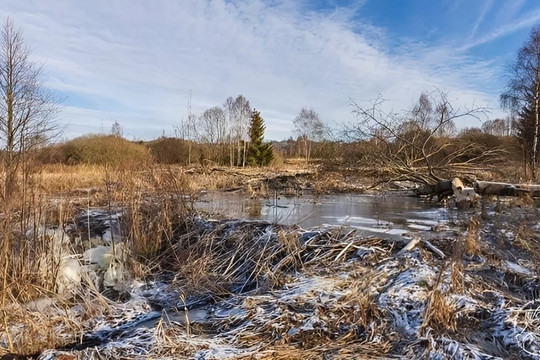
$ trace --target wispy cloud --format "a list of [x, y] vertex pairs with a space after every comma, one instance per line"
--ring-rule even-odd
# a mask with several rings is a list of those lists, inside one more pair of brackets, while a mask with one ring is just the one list
[[472, 41], [457, 49], [464, 52], [469, 50], [473, 48], [493, 41], [499, 38], [512, 33], [518, 30], [525, 28], [529, 28], [540, 22], [540, 11], [519, 20], [516, 20], [512, 22], [498, 27], [492, 31], [475, 40]]
[[[35, 0], [25, 1], [8, 0], [2, 3], [5, 11], [21, 27], [38, 60], [43, 61], [48, 75], [47, 85], [70, 98], [62, 119], [72, 124], [65, 133], [70, 136], [90, 131], [108, 130], [114, 121], [119, 121], [128, 137], [149, 138], [161, 135], [163, 130], [172, 133], [172, 124], [185, 117], [188, 94], [193, 91], [193, 112], [201, 112], [206, 108], [223, 102], [226, 97], [243, 94], [260, 110], [267, 123], [267, 137], [277, 139], [292, 136], [292, 121], [302, 106], [313, 106], [326, 121], [343, 121], [351, 118], [349, 99], [372, 99], [380, 93], [391, 99], [397, 109], [408, 107], [421, 91], [437, 87], [459, 94], [458, 103], [469, 103], [474, 100], [482, 105], [493, 106], [495, 101], [475, 84], [489, 82], [493, 72], [488, 61], [477, 61], [466, 55], [466, 50], [539, 20], [540, 14], [485, 35], [459, 49], [441, 46], [431, 47], [416, 41], [391, 54], [385, 48], [386, 30], [360, 18], [361, 4], [352, 2], [349, 8], [338, 7], [318, 12], [309, 1], [213, 0], [154, 1], [130, 0], [79, 2], [64, 0], [47, 2]], [[474, 36], [490, 6], [486, 7], [471, 32]]]
[[493, 0], [487, 0], [481, 10], [481, 12], [471, 31], [469, 38], [473, 40], [479, 27], [482, 23], [486, 15], [490, 10], [493, 4]]

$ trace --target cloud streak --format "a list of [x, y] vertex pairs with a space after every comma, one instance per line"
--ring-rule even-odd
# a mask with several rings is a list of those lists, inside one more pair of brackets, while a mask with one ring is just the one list
[[[478, 88], [477, 84], [490, 82], [493, 75], [490, 61], [479, 61], [467, 56], [466, 51], [540, 19], [536, 15], [515, 25], [508, 25], [459, 49], [444, 46], [430, 47], [420, 42], [405, 44], [393, 54], [385, 50], [385, 30], [358, 17], [362, 9], [358, 4], [319, 11], [308, 2], [247, 0], [232, 1], [212, 0], [154, 1], [130, 0], [79, 2], [64, 0], [52, 2], [7, 0], [3, 5], [16, 24], [21, 26], [37, 60], [44, 62], [48, 74], [47, 85], [69, 99], [61, 121], [69, 122], [65, 135], [70, 137], [91, 131], [108, 130], [114, 121], [120, 122], [127, 137], [146, 139], [160, 136], [163, 130], [172, 135], [172, 124], [178, 123], [185, 114], [190, 88], [193, 94], [192, 105], [194, 112], [199, 113], [212, 106], [221, 104], [228, 96], [245, 95], [265, 118], [268, 138], [283, 139], [292, 135], [292, 120], [303, 106], [314, 107], [327, 122], [351, 120], [349, 99], [367, 100], [382, 94], [392, 100], [396, 109], [407, 108], [421, 92], [438, 87], [459, 95], [458, 104], [475, 102], [486, 106], [496, 106], [491, 94]], [[473, 29], [473, 36], [484, 18], [484, 12]]]
[[481, 11], [480, 15], [474, 25], [470, 35], [470, 39], [473, 39], [475, 36], [479, 27], [482, 23], [485, 17], [490, 10], [493, 4], [493, 0], [489, 0], [487, 1], [486, 1]]
[[472, 41], [461, 47], [458, 50], [462, 52], [465, 52], [473, 48], [493, 41], [499, 38], [507, 35], [524, 28], [529, 28], [540, 22], [540, 11], [527, 17], [523, 19], [501, 26], [485, 35], [477, 39]]

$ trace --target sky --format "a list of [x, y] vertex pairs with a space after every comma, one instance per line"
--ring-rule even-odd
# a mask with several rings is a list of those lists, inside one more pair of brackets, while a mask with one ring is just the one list
[[192, 113], [198, 114], [211, 107], [223, 104], [228, 96], [244, 95], [266, 122], [266, 139], [281, 140], [294, 136], [293, 120], [303, 107], [313, 108], [324, 122], [333, 128], [340, 123], [354, 121], [351, 105], [353, 101], [363, 104], [382, 95], [385, 105], [397, 112], [410, 108], [423, 91], [445, 90], [455, 107], [480, 106], [491, 109], [484, 120], [462, 120], [457, 127], [480, 126], [481, 121], [507, 115], [499, 106], [498, 98], [507, 81], [505, 68], [526, 40], [533, 26], [540, 23], [540, 1], [534, 0], [325, 0], [92, 0], [1, 0], [0, 14], [11, 19], [23, 32], [33, 60], [43, 65], [44, 85], [64, 101], [58, 120], [64, 127], [64, 139], [91, 133], [109, 132], [115, 120], [122, 126], [124, 136], [129, 139], [148, 140], [164, 135], [173, 136], [175, 127], [187, 116], [190, 97]]

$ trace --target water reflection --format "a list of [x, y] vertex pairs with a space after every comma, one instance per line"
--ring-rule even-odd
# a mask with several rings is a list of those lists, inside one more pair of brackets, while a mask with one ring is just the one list
[[448, 217], [446, 209], [437, 204], [421, 201], [415, 198], [386, 195], [339, 194], [318, 196], [310, 195], [299, 197], [275, 197], [268, 199], [250, 199], [239, 193], [206, 193], [196, 205], [199, 209], [222, 214], [229, 217], [257, 219], [286, 224], [298, 224], [305, 228], [328, 225], [345, 225], [371, 232], [393, 234], [399, 235], [411, 230], [421, 231], [430, 229], [433, 225], [447, 221]]

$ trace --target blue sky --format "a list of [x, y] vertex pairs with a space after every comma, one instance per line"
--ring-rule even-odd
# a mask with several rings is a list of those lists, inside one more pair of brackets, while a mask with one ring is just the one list
[[[267, 139], [285, 139], [293, 134], [292, 121], [302, 107], [313, 107], [329, 125], [352, 119], [350, 99], [361, 102], [381, 95], [388, 100], [387, 105], [396, 111], [409, 108], [422, 92], [437, 88], [449, 92], [449, 97], [456, 106], [476, 105], [490, 107], [489, 119], [506, 115], [499, 107], [498, 98], [505, 85], [505, 64], [513, 59], [534, 25], [540, 24], [540, 2], [536, 0], [368, 0], [364, 1], [312, 0], [289, 1], [281, 0], [98, 0], [85, 2], [74, 0], [2, 0], [0, 10], [22, 28], [35, 60], [44, 64], [46, 86], [67, 100], [58, 121], [66, 125], [64, 136], [68, 138], [91, 132], [109, 131], [113, 122], [117, 121], [124, 127], [124, 135], [131, 139], [151, 139], [164, 134], [173, 135], [173, 128], [186, 116], [189, 93], [192, 92], [192, 112], [199, 113], [210, 107], [222, 104], [227, 97], [242, 94], [260, 111], [267, 124]], [[457, 126], [480, 126], [481, 122], [468, 121]]]

